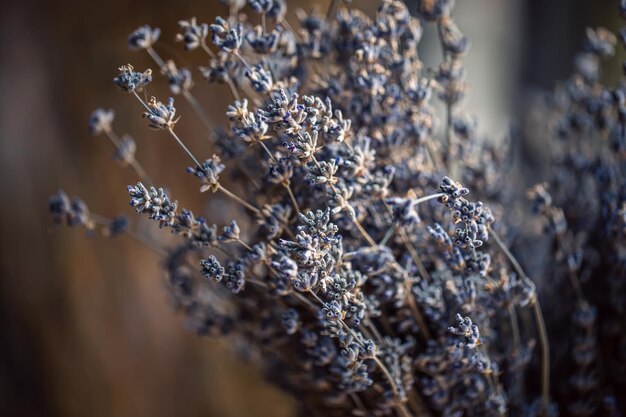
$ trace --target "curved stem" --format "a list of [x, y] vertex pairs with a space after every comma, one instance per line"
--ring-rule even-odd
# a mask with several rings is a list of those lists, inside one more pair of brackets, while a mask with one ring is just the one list
[[[542, 310], [538, 299], [535, 294], [535, 298], [532, 303], [533, 311], [539, 337], [541, 348], [541, 390], [542, 396], [541, 405], [543, 413], [547, 409], [549, 401], [550, 369], [550, 363], [549, 342]], [[524, 279], [530, 281], [530, 278], [527, 276], [519, 263], [510, 251], [506, 247], [503, 242], [491, 226], [487, 226], [497, 245], [509, 260], [518, 275]]]
[[540, 342], [542, 349], [542, 356], [541, 389], [542, 395], [541, 408], [544, 412], [547, 410], [549, 401], [549, 380], [550, 376], [549, 363], [550, 360], [549, 355], [549, 344], [543, 313], [539, 301], [536, 299], [533, 303], [533, 310], [538, 329]]

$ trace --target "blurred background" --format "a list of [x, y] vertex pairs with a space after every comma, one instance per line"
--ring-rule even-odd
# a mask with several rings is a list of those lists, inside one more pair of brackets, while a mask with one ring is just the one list
[[[183, 204], [219, 223], [224, 220], [218, 200], [207, 203], [198, 197], [197, 184], [182, 173], [188, 162], [163, 133], [149, 131], [134, 100], [117, 92], [111, 81], [119, 65], [130, 62], [142, 70], [152, 64], [144, 53], [127, 51], [126, 36], [138, 26], [146, 23], [163, 29], [157, 52], [184, 65], [202, 64], [200, 53], [184, 53], [174, 39], [178, 20], [195, 16], [204, 23], [227, 11], [217, 0], [195, 1], [134, 0], [82, 1], [0, 1], [0, 226], [0, 416], [290, 416], [294, 402], [263, 381], [255, 369], [242, 363], [219, 341], [199, 338], [188, 331], [169, 303], [158, 257], [126, 236], [113, 241], [100, 237], [89, 238], [80, 230], [51, 227], [46, 198], [62, 187], [70, 196], [80, 195], [94, 212], [111, 217], [123, 211], [136, 221], [128, 202], [125, 186], [136, 181], [132, 170], [118, 168], [111, 159], [112, 147], [105, 137], [89, 137], [86, 126], [89, 115], [97, 106], [116, 109], [116, 131], [132, 135], [138, 143], [138, 157], [156, 181], [172, 188]], [[529, 92], [553, 87], [555, 80], [566, 78], [586, 26], [617, 27], [617, 1], [545, 0], [457, 0], [456, 21], [473, 42], [466, 62], [471, 93], [464, 106], [481, 119], [480, 130], [496, 138], [506, 134], [514, 121], [523, 119]], [[196, 91], [204, 107], [218, 120], [226, 106], [227, 91], [205, 84], [198, 76]], [[191, 109], [182, 100], [177, 107], [183, 118], [177, 127], [184, 138], [202, 130]], [[427, 26], [421, 52], [427, 65], [439, 62], [434, 30]], [[288, 0], [291, 21], [297, 7], [328, 7], [328, 0]], [[206, 138], [196, 138], [188, 145], [200, 155], [209, 156]], [[379, 1], [357, 0], [352, 3], [373, 15]], [[168, 92], [165, 81], [156, 76], [155, 89], [163, 98]], [[520, 148], [532, 154], [532, 141]]]

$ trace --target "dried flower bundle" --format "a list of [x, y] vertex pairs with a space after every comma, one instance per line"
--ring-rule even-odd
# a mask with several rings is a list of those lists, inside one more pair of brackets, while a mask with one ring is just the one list
[[[194, 96], [193, 72], [161, 57], [155, 49], [162, 31], [145, 25], [128, 36], [129, 49], [148, 53], [174, 94], [187, 101], [214, 139], [207, 158], [197, 158], [176, 131], [178, 117], [173, 97], [164, 102], [144, 95], [154, 72], [123, 65], [113, 83], [137, 101], [150, 128], [164, 131], [191, 160], [189, 169], [208, 198], [224, 198], [232, 203], [233, 220], [221, 227], [211, 222], [211, 213], [198, 217], [155, 184], [135, 157], [142, 151], [128, 135], [120, 139], [113, 130], [114, 111], [97, 109], [89, 120], [90, 133], [107, 135], [115, 147], [115, 160], [134, 169], [140, 182], [128, 187], [131, 207], [179, 237], [177, 246], [168, 248], [150, 243], [163, 258], [173, 300], [198, 334], [226, 337], [276, 383], [296, 397], [305, 415], [487, 416], [619, 415], [618, 393], [624, 392], [625, 349], [626, 183], [624, 179], [626, 148], [626, 95], [624, 84], [610, 89], [599, 83], [599, 59], [615, 52], [616, 37], [605, 29], [589, 30], [573, 77], [552, 94], [545, 111], [551, 171], [547, 185], [538, 185], [529, 192], [534, 207], [544, 218], [555, 252], [546, 258], [545, 270], [555, 286], [570, 283], [573, 293], [565, 302], [570, 331], [563, 340], [572, 347], [565, 357], [550, 358], [549, 331], [565, 325], [545, 322], [535, 284], [508, 248], [513, 223], [506, 216], [512, 190], [505, 174], [511, 153], [507, 141], [498, 143], [479, 137], [475, 121], [460, 112], [466, 89], [463, 60], [470, 43], [453, 20], [454, 0], [421, 1], [415, 18], [401, 1], [383, 0], [373, 19], [345, 2], [333, 0], [327, 13], [298, 11], [298, 30], [289, 25], [285, 0], [226, 1], [230, 16], [199, 24], [195, 18], [181, 21], [177, 39], [189, 53], [206, 54], [209, 64], [197, 70], [208, 82], [226, 84], [233, 98], [225, 108], [229, 128], [219, 129]], [[55, 221], [119, 235], [130, 228], [122, 216], [109, 221], [90, 212], [85, 204], [60, 193], [49, 200]], [[444, 57], [438, 68], [426, 68], [416, 52], [424, 24], [436, 25]], [[442, 101], [445, 114], [438, 116], [433, 100]], [[600, 319], [611, 328], [599, 332]]]

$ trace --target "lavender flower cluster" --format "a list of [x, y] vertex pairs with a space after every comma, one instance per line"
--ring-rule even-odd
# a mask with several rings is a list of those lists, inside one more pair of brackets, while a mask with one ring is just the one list
[[[129, 49], [148, 53], [176, 96], [188, 102], [213, 139], [209, 158], [198, 160], [175, 130], [178, 119], [173, 97], [164, 102], [144, 95], [154, 72], [123, 65], [113, 83], [137, 101], [150, 127], [165, 132], [192, 161], [187, 171], [199, 181], [201, 191], [232, 202], [233, 220], [223, 226], [211, 223], [212, 213], [197, 217], [156, 185], [136, 159], [137, 146], [130, 137], [119, 138], [113, 129], [114, 111], [99, 109], [90, 117], [90, 133], [107, 135], [115, 147], [117, 160], [133, 168], [141, 182], [128, 186], [131, 207], [181, 238], [175, 248], [154, 247], [163, 256], [173, 301], [199, 334], [226, 337], [266, 372], [267, 378], [297, 397], [303, 415], [412, 416], [473, 416], [620, 415], [619, 393], [625, 392], [626, 338], [626, 188], [624, 180], [626, 146], [626, 87], [606, 88], [599, 81], [599, 59], [614, 53], [616, 37], [604, 29], [589, 30], [574, 76], [549, 97], [548, 105], [554, 138], [549, 138], [550, 181], [529, 191], [535, 210], [546, 218], [546, 233], [553, 239], [554, 255], [547, 258], [545, 275], [557, 285], [571, 284], [572, 294], [564, 294], [571, 316], [565, 325], [544, 319], [535, 284], [508, 248], [513, 223], [506, 217], [511, 186], [504, 173], [510, 152], [507, 142], [488, 141], [479, 135], [474, 120], [464, 115], [460, 107], [467, 90], [463, 60], [470, 43], [453, 20], [454, 0], [420, 1], [415, 18], [400, 0], [384, 0], [372, 18], [343, 1], [333, 0], [327, 13], [297, 11], [298, 30], [288, 22], [286, 0], [224, 0], [230, 15], [202, 24], [194, 18], [181, 21], [177, 39], [189, 53], [203, 53], [209, 64], [197, 70], [207, 83], [225, 84], [233, 99], [225, 109], [229, 127], [218, 128], [195, 97], [192, 71], [162, 58], [155, 49], [162, 31], [145, 25], [128, 36]], [[70, 203], [63, 192], [49, 200], [56, 221], [93, 227], [93, 217], [82, 202]], [[437, 68], [426, 68], [416, 51], [424, 25], [436, 25], [444, 56]], [[563, 339], [569, 353], [549, 345], [550, 329], [561, 333], [564, 326], [572, 329]], [[445, 113], [438, 116], [434, 100], [442, 102]]]

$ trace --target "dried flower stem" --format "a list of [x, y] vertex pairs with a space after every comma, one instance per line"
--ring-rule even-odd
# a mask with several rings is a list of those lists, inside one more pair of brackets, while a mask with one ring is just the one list
[[356, 216], [352, 219], [352, 220], [354, 224], [357, 228], [361, 234], [366, 240], [370, 246], [375, 247], [379, 246], [377, 244], [367, 232], [362, 225]]
[[257, 215], [261, 214], [260, 210], [233, 193], [224, 187], [220, 184], [217, 185], [219, 191], [220, 191], [233, 200], [239, 203], [252, 212]]
[[411, 258], [417, 267], [419, 271], [421, 276], [428, 281], [432, 281], [432, 280], [422, 261], [410, 240], [405, 230], [401, 228], [400, 233], [401, 238]]
[[535, 320], [537, 324], [539, 332], [540, 343], [542, 347], [542, 373], [541, 389], [542, 395], [541, 408], [545, 414], [547, 410], [549, 401], [549, 380], [550, 376], [549, 361], [550, 361], [549, 354], [549, 349], [548, 338], [543, 313], [539, 302], [536, 298], [532, 304]]
[[370, 317], [365, 317], [363, 320], [364, 322], [372, 332], [374, 336], [379, 342], [382, 341], [382, 337], [380, 333], [373, 322]]
[[153, 48], [154, 47], [150, 46], [146, 48], [146, 50], [149, 55], [157, 65], [161, 68], [165, 67], [165, 63], [163, 60]]
[[[390, 384], [394, 393], [397, 398], [399, 397], [399, 393], [398, 388], [391, 374], [387, 368], [377, 356], [373, 357], [374, 362], [378, 365], [379, 369], [384, 373]], [[411, 417], [411, 413], [408, 410], [405, 405], [401, 403], [398, 403], [394, 405], [397, 410], [402, 416], [407, 417]]]
[[445, 139], [445, 145], [447, 148], [447, 152], [445, 152], [447, 169], [453, 177], [456, 177], [455, 171], [455, 165], [454, 163], [455, 159], [452, 153], [453, 152], [452, 133], [452, 106], [450, 103], [446, 103], [446, 116]]
[[[129, 230], [124, 233], [129, 236], [137, 242], [144, 246], [156, 254], [163, 257], [167, 255], [166, 250], [159, 246], [154, 242], [150, 240], [143, 235], [134, 231]], [[100, 215], [95, 213], [90, 213], [89, 217], [94, 223], [105, 227], [109, 227], [113, 220], [105, 216]]]
[[330, 20], [334, 11], [336, 6], [337, 0], [331, 0], [328, 7], [326, 15], [326, 20]]
[[[573, 288], [577, 298], [580, 303], [585, 302], [586, 298], [584, 295], [580, 281], [578, 277], [575, 272], [571, 271], [568, 274], [569, 280]], [[565, 254], [565, 251], [562, 239], [562, 237], [557, 233], [555, 237], [559, 250], [563, 254]]]
[[214, 52], [210, 49], [204, 40], [202, 40], [202, 41], [200, 44], [201, 48], [208, 54], [210, 58], [215, 59], [217, 59], [217, 57]]
[[241, 100], [240, 94], [239, 93], [236, 87], [230, 78], [226, 78], [225, 82], [229, 89], [234, 99], [238, 101]]
[[391, 237], [395, 232], [400, 223], [400, 220], [396, 220], [388, 230], [383, 238], [378, 244], [378, 246], [385, 246]]
[[[515, 308], [515, 304], [509, 304], [508, 309], [508, 313], [510, 321], [512, 335], [513, 341], [513, 350], [512, 355], [516, 356], [520, 355], [521, 351], [521, 342], [519, 324], [519, 320]], [[513, 376], [517, 382], [518, 386], [523, 390], [523, 376], [522, 371], [518, 365], [514, 372]]]
[[366, 417], [367, 414], [367, 410], [359, 397], [356, 393], [350, 393], [350, 397], [359, 411], [359, 413]]
[[519, 319], [518, 319], [514, 304], [509, 304], [508, 309], [510, 319], [512, 335], [514, 348], [514, 351], [518, 353], [521, 347], [521, 341], [519, 325]]
[[397, 262], [394, 262], [394, 265], [396, 265], [404, 275], [404, 282], [406, 295], [406, 299], [412, 312], [415, 319], [425, 339], [428, 340], [432, 338], [432, 336], [416, 303], [412, 289], [412, 283], [410, 278], [408, 272], [401, 267]]
[[[549, 403], [550, 377], [550, 362], [549, 343], [543, 315], [539, 300], [535, 297], [532, 303], [533, 311], [539, 337], [541, 348], [541, 389], [542, 397], [541, 404], [542, 412], [546, 412]], [[497, 245], [509, 260], [515, 270], [522, 279], [530, 280], [519, 263], [490, 225], [489, 230]]]
[[271, 160], [272, 162], [277, 163], [277, 161], [275, 157], [261, 139], [258, 142], [268, 156]]
[[180, 138], [175, 133], [172, 128], [167, 128], [168, 133], [175, 139], [178, 144], [185, 152], [188, 156], [196, 165], [200, 170], [204, 171], [204, 169], [200, 163], [192, 153], [184, 144]]
[[246, 68], [249, 71], [253, 70], [252, 69], [252, 68], [247, 62], [241, 55], [240, 53], [235, 51], [233, 54]]
[[287, 191], [293, 206], [297, 213], [300, 214], [301, 212], [299, 205], [289, 183], [283, 183], [283, 185], [286, 189]]
[[137, 93], [137, 92], [133, 90], [132, 93], [144, 108], [147, 112], [151, 112], [151, 110], [150, 108], [145, 102]]
[[188, 102], [208, 130], [213, 131], [214, 129], [214, 123], [210, 119], [207, 113], [199, 103], [193, 94], [188, 90], [183, 90], [182, 94]]

